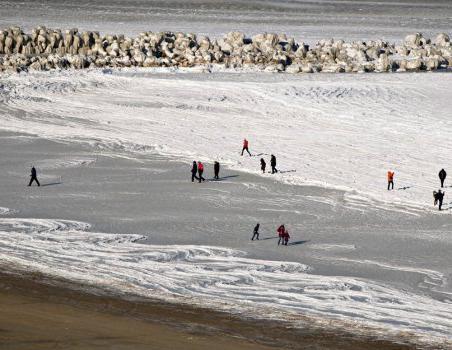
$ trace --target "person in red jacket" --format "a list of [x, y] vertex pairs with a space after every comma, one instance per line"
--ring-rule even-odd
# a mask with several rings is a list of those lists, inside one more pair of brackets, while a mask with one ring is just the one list
[[199, 161], [198, 160], [198, 164], [197, 168], [198, 172], [198, 179], [200, 184], [202, 182], [200, 181], [205, 181], [205, 179], [202, 175], [204, 170], [204, 168], [203, 164]]
[[247, 139], [245, 138], [243, 142], [243, 146], [241, 154], [243, 156], [244, 151], [246, 150], [250, 157], [251, 155], [251, 154], [249, 150], [249, 143]]
[[284, 239], [285, 227], [284, 225], [280, 225], [277, 230], [278, 236], [279, 238], [278, 243], [278, 247], [280, 244], [284, 244]]

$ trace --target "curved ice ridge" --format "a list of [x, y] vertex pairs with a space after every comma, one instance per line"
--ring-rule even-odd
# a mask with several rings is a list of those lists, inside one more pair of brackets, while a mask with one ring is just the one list
[[141, 235], [88, 232], [90, 225], [82, 222], [61, 220], [0, 218], [0, 261], [24, 268], [37, 270], [48, 274], [98, 286], [117, 292], [198, 305], [261, 318], [279, 319], [301, 326], [306, 322], [306, 316], [314, 318], [319, 325], [323, 322], [330, 326], [353, 327], [355, 332], [372, 329], [373, 334], [400, 336], [407, 333], [429, 342], [436, 341], [449, 344], [452, 339], [452, 304], [435, 300], [425, 296], [405, 292], [369, 281], [354, 278], [323, 276], [308, 273], [308, 266], [298, 263], [250, 259], [242, 252], [230, 248], [202, 246], [165, 246], [140, 244]]

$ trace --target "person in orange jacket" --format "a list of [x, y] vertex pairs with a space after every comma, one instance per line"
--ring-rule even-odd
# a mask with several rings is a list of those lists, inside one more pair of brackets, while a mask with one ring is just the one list
[[244, 151], [248, 151], [246, 152], [248, 153], [250, 157], [251, 155], [251, 154], [249, 150], [249, 143], [247, 139], [245, 138], [243, 142], [243, 146], [241, 154], [243, 156]]
[[198, 160], [198, 164], [197, 168], [198, 172], [199, 183], [201, 183], [201, 181], [205, 181], [205, 179], [202, 175], [204, 170], [204, 168], [203, 164], [199, 161]]
[[394, 189], [394, 172], [388, 171], [387, 174], [388, 184], [388, 188], [386, 189], [390, 190], [390, 188]]

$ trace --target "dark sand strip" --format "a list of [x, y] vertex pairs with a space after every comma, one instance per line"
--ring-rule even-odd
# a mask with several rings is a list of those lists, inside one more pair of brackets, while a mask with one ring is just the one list
[[415, 349], [407, 345], [398, 345], [383, 341], [356, 338], [345, 334], [340, 335], [312, 329], [296, 330], [275, 323], [241, 319], [223, 313], [150, 301], [130, 301], [100, 294], [94, 290], [87, 292], [81, 291], [80, 286], [63, 281], [48, 280], [43, 275], [15, 275], [0, 273], [0, 349], [171, 349], [263, 349], [278, 348], [299, 349], [396, 350]]

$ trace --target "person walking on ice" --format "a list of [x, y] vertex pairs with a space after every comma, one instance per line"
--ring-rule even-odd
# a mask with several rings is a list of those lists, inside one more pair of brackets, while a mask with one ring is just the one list
[[276, 168], [276, 158], [272, 153], [271, 158], [271, 164], [272, 172], [270, 173], [274, 174], [278, 172], [278, 170]]
[[278, 247], [280, 244], [284, 244], [284, 239], [285, 227], [284, 225], [280, 225], [277, 230], [278, 236], [279, 238], [278, 243]]
[[286, 247], [288, 244], [288, 242], [290, 238], [289, 232], [286, 230], [284, 230], [283, 239], [284, 237], [284, 243], [283, 243]]
[[202, 182], [200, 181], [205, 181], [205, 179], [202, 175], [204, 170], [204, 166], [203, 165], [199, 160], [197, 165], [198, 173], [198, 179], [200, 184]]
[[243, 155], [246, 150], [250, 157], [251, 155], [251, 154], [249, 150], [249, 143], [247, 139], [245, 138], [243, 142], [243, 146], [241, 154], [243, 157]]
[[198, 180], [199, 179], [196, 174], [197, 174], [198, 170], [196, 161], [193, 161], [191, 172], [192, 176], [191, 179], [193, 183], [196, 178]]
[[442, 206], [443, 200], [445, 193], [446, 192], [442, 192], [439, 188], [438, 192], [434, 191], [433, 190], [434, 204], [435, 207], [437, 203], [440, 211], [442, 210]]
[[262, 158], [260, 159], [261, 169], [262, 173], [265, 173], [266, 167], [266, 163], [264, 159]]
[[441, 184], [441, 188], [445, 187], [444, 186], [444, 182], [446, 178], [447, 174], [445, 170], [443, 169], [441, 169], [438, 175], [440, 179]]
[[254, 228], [253, 233], [253, 235], [251, 239], [253, 241], [256, 236], [257, 241], [258, 239], [259, 241], [259, 229], [260, 225], [258, 222], [257, 224]]
[[390, 188], [394, 189], [394, 172], [389, 171], [387, 172], [388, 188], [386, 189], [390, 190]]
[[34, 180], [35, 181], [36, 181], [38, 188], [40, 185], [40, 184], [37, 178], [37, 172], [34, 166], [32, 166], [31, 170], [31, 174], [30, 176], [31, 178], [29, 183], [28, 186], [31, 186]]
[[217, 161], [215, 161], [214, 164], [214, 179], [219, 180], [220, 163]]

